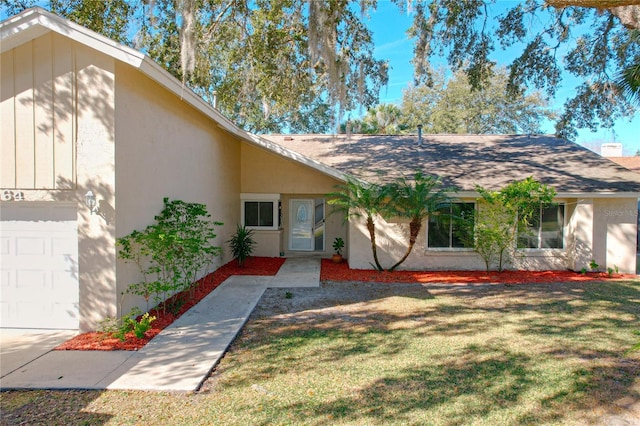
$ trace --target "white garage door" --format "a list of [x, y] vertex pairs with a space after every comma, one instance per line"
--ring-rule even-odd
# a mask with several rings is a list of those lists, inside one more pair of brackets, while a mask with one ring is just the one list
[[1, 289], [0, 300], [1, 314], [0, 327], [63, 329], [77, 329], [79, 325], [78, 251], [77, 232], [76, 205], [53, 203], [22, 203], [9, 205], [5, 204], [1, 207], [0, 216]]

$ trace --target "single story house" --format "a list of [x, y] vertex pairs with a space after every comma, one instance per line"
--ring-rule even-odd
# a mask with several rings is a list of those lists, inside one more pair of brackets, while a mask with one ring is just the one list
[[[563, 269], [582, 270], [594, 259], [602, 269], [609, 267], [628, 273], [636, 273], [637, 200], [640, 193], [639, 175], [574, 143], [546, 135], [427, 135], [423, 136], [353, 135], [271, 135], [268, 139], [340, 171], [370, 182], [377, 181], [384, 183], [399, 177], [412, 175], [415, 170], [441, 177], [444, 187], [455, 188], [457, 201], [473, 209], [478, 209], [476, 184], [495, 191], [514, 181], [532, 177], [554, 188], [557, 193], [554, 204], [541, 213], [542, 219], [533, 236], [518, 251], [512, 268], [534, 270]], [[401, 267], [408, 269], [484, 269], [484, 263], [476, 253], [462, 247], [454, 232], [453, 225], [443, 230], [435, 217], [427, 221], [411, 255]], [[378, 219], [376, 226], [379, 234], [380, 260], [383, 265], [390, 265], [404, 254], [407, 243], [406, 224]], [[356, 268], [370, 268], [371, 257], [368, 233], [362, 222], [352, 221], [349, 225], [349, 246], [348, 255], [350, 266]]]
[[[214, 219], [225, 224], [217, 229], [216, 244], [226, 249], [217, 266], [231, 259], [226, 243], [239, 223], [256, 229], [257, 256], [331, 256], [331, 243], [337, 236], [346, 240], [346, 254], [352, 267], [369, 268], [370, 252], [363, 224], [332, 215], [325, 196], [350, 175], [366, 178], [383, 170], [388, 178], [418, 169], [437, 174], [460, 189], [459, 198], [474, 202], [473, 183], [497, 185], [530, 175], [557, 187], [559, 197], [554, 228], [561, 247], [530, 249], [521, 267], [579, 269], [593, 258], [603, 265], [617, 265], [622, 272], [635, 272], [635, 203], [640, 194], [640, 178], [573, 144], [545, 136], [427, 136], [420, 143], [415, 136], [381, 137], [349, 136], [255, 136], [239, 128], [143, 54], [36, 7], [0, 23], [0, 191], [1, 308], [0, 327], [78, 329], [82, 331], [95, 329], [103, 318], [128, 312], [135, 304], [144, 307], [143, 300], [122, 295], [130, 283], [140, 280], [137, 268], [118, 259], [116, 239], [146, 227], [161, 210], [163, 197], [205, 204]], [[482, 269], [476, 254], [453, 247], [428, 247], [428, 225], [420, 243], [406, 263], [406, 268], [437, 269]], [[407, 242], [402, 223], [379, 221], [382, 260], [394, 259]], [[96, 205], [87, 202], [86, 194], [94, 194]]]

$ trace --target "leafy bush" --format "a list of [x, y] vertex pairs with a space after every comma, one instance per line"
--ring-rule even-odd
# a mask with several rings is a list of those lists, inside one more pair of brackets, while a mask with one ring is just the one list
[[203, 272], [221, 252], [221, 248], [213, 245], [213, 240], [216, 236], [213, 226], [222, 226], [221, 222], [211, 221], [205, 205], [196, 203], [187, 203], [179, 200], [171, 201], [164, 197], [164, 207], [160, 215], [155, 217], [156, 223], [147, 227], [143, 232], [135, 230], [127, 236], [118, 239], [119, 251], [118, 256], [128, 262], [135, 263], [142, 275], [142, 280], [129, 286], [127, 292], [142, 296], [147, 302], [148, 311], [150, 298], [157, 304], [177, 292], [188, 290], [192, 293], [199, 273]]
[[[117, 329], [114, 334], [118, 338], [122, 341], [126, 340], [126, 333], [133, 332], [136, 337], [141, 339], [145, 337], [145, 332], [151, 328], [151, 323], [156, 320], [156, 316], [150, 316], [149, 311], [140, 316], [141, 312], [136, 306], [127, 315], [123, 316]], [[141, 317], [138, 321], [137, 317]]]
[[340, 237], [336, 237], [333, 243], [333, 248], [336, 254], [341, 255], [342, 250], [344, 247], [344, 240]]
[[252, 254], [255, 243], [253, 239], [253, 230], [248, 229], [244, 226], [238, 225], [235, 233], [228, 242], [230, 246], [233, 256], [237, 261], [239, 266], [242, 266], [245, 260]]
[[498, 191], [491, 191], [476, 185], [476, 190], [481, 196], [477, 214], [461, 219], [460, 228], [467, 231], [459, 237], [479, 254], [484, 261], [487, 271], [496, 263], [498, 271], [502, 271], [515, 255], [518, 235], [521, 229], [527, 229], [533, 217], [540, 207], [551, 203], [556, 193], [553, 188], [529, 177], [523, 180], [512, 182]]

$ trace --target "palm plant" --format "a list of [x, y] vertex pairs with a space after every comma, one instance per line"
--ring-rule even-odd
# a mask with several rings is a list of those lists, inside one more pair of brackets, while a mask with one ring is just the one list
[[444, 205], [451, 202], [449, 195], [452, 189], [442, 189], [440, 179], [435, 177], [426, 175], [419, 171], [414, 174], [413, 179], [401, 178], [390, 185], [390, 204], [393, 208], [393, 215], [399, 217], [410, 219], [409, 228], [409, 244], [405, 253], [402, 258], [391, 267], [388, 271], [392, 271], [405, 261], [411, 252], [419, 235], [424, 220]]
[[386, 192], [385, 187], [377, 184], [367, 183], [350, 177], [345, 183], [337, 187], [337, 191], [327, 194], [328, 199], [327, 203], [335, 207], [337, 212], [341, 212], [346, 220], [353, 217], [364, 217], [370, 238], [373, 257], [376, 269], [380, 271], [384, 269], [381, 265], [378, 258], [377, 252], [375, 230], [375, 217], [379, 215], [385, 216], [388, 206], [388, 198]]
[[630, 102], [640, 105], [640, 62], [635, 63], [622, 70], [616, 82], [618, 86]]
[[[640, 106], [640, 57], [636, 56], [634, 61], [632, 62], [619, 72], [616, 78], [616, 84], [625, 97], [629, 100], [630, 103], [634, 103]], [[632, 42], [640, 43], [640, 30], [634, 30], [630, 32]]]
[[234, 258], [237, 259], [238, 266], [242, 267], [245, 260], [252, 254], [255, 243], [253, 239], [253, 230], [248, 229], [244, 226], [238, 225], [235, 233], [228, 242], [230, 246]]

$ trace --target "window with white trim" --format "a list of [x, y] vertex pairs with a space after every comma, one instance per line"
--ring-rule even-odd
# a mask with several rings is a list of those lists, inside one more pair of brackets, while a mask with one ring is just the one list
[[241, 198], [242, 210], [242, 224], [246, 227], [250, 229], [277, 230], [280, 225], [280, 204], [279, 195], [275, 194], [242, 194]]
[[525, 229], [519, 229], [517, 245], [519, 249], [564, 249], [564, 226], [565, 204], [558, 204], [552, 204], [543, 208], [541, 207], [533, 216], [530, 221], [530, 225]]
[[[472, 239], [466, 238], [460, 233], [467, 232], [474, 233], [473, 223], [466, 220], [473, 217], [475, 210], [475, 203], [452, 203], [439, 209], [433, 214], [429, 216], [427, 230], [427, 248], [434, 249], [464, 249], [471, 248], [464, 242]], [[461, 221], [471, 225], [464, 226]]]

